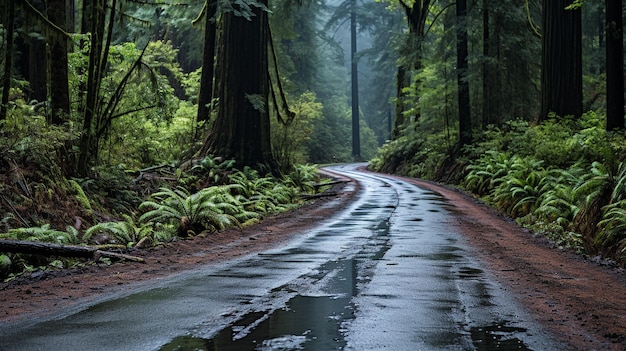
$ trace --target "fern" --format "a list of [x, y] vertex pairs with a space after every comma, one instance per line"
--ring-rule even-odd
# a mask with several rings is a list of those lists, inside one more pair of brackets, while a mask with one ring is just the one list
[[233, 167], [235, 164], [235, 160], [228, 160], [222, 161], [220, 158], [209, 155], [204, 158], [199, 164], [192, 167], [191, 170], [192, 173], [199, 173], [207, 177], [210, 182], [216, 184], [220, 184], [228, 173], [232, 171]]
[[573, 221], [580, 209], [580, 200], [574, 190], [579, 184], [585, 173], [585, 170], [576, 165], [567, 170], [552, 170], [551, 173], [554, 180], [552, 184], [543, 195], [540, 206], [534, 211], [541, 220], [551, 222], [555, 222], [564, 228], [570, 228]]
[[81, 186], [76, 180], [70, 179], [68, 182], [72, 189], [75, 195], [75, 197], [78, 202], [85, 210], [90, 216], [94, 212], [88, 197]]
[[138, 207], [141, 209], [150, 209], [139, 218], [139, 222], [146, 222], [151, 221], [165, 223], [179, 222], [179, 234], [183, 235], [188, 233], [197, 234], [204, 230], [214, 231], [223, 229], [230, 226], [236, 226], [240, 224], [235, 216], [226, 212], [232, 209], [227, 202], [217, 201], [217, 195], [224, 196], [223, 190], [218, 190], [218, 187], [210, 187], [202, 190], [194, 194], [189, 194], [185, 189], [179, 188], [174, 190], [167, 188], [163, 188], [152, 196], [157, 201], [145, 201]]
[[610, 248], [625, 247], [626, 243], [626, 200], [625, 200], [609, 205], [604, 208], [602, 220], [598, 224], [598, 228], [599, 230], [595, 238], [594, 244], [602, 248]]
[[615, 188], [618, 181], [615, 178], [612, 171], [605, 165], [599, 162], [593, 162], [591, 169], [591, 176], [584, 179], [574, 190], [575, 196], [581, 198], [581, 208], [573, 220], [576, 230], [582, 233], [587, 239], [591, 246], [597, 233], [597, 224], [602, 220], [604, 207], [611, 204], [612, 200], [618, 193], [615, 192]]
[[525, 158], [513, 157], [514, 161], [511, 165], [511, 169], [505, 175], [498, 179], [493, 180], [499, 183], [498, 187], [494, 189], [492, 200], [498, 208], [513, 216], [525, 215], [531, 212], [540, 196], [542, 189], [547, 185], [543, 183], [545, 172], [542, 166], [542, 162], [529, 158]]
[[508, 153], [493, 151], [487, 151], [478, 161], [477, 163], [469, 165], [466, 169], [469, 171], [463, 182], [463, 186], [468, 190], [480, 196], [490, 194], [503, 180], [503, 179], [513, 167], [513, 164], [520, 158], [516, 157], [511, 157]]
[[267, 177], [261, 178], [256, 171], [250, 170], [245, 171], [239, 171], [229, 176], [230, 182], [234, 187], [233, 190], [238, 194], [242, 195], [247, 198], [250, 198], [258, 193], [262, 193], [265, 189], [273, 186], [274, 182], [272, 178]]
[[62, 231], [50, 228], [50, 224], [45, 224], [39, 227], [18, 228], [11, 229], [5, 234], [0, 234], [0, 238], [7, 239], [34, 241], [62, 244], [79, 244], [78, 232], [73, 226], [67, 226], [66, 231]]
[[123, 215], [125, 221], [113, 222], [103, 222], [95, 225], [86, 230], [83, 236], [83, 240], [89, 240], [95, 233], [105, 233], [112, 234], [116, 241], [129, 247], [136, 246], [139, 242], [151, 239], [153, 243], [157, 242], [152, 235], [153, 231], [151, 224], [137, 224], [131, 216], [127, 215]]
[[319, 175], [317, 165], [306, 164], [304, 165], [295, 165], [293, 171], [289, 173], [286, 178], [286, 182], [301, 190], [305, 192], [313, 192], [314, 190], [313, 184]]

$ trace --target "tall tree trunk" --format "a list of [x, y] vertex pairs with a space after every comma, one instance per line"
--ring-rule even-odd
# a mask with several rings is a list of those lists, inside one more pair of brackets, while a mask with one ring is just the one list
[[482, 104], [483, 108], [482, 115], [482, 124], [483, 130], [488, 125], [492, 123], [490, 112], [491, 112], [490, 99], [490, 72], [489, 68], [490, 64], [489, 62], [490, 54], [490, 42], [489, 9], [489, 0], [482, 0], [483, 32], [483, 59], [482, 66], [483, 70], [482, 75], [482, 81], [483, 99]]
[[[48, 62], [47, 56], [46, 41], [42, 39], [40, 20], [36, 16], [26, 15], [22, 21], [22, 35], [16, 36], [15, 48], [15, 52], [21, 52], [21, 59], [15, 63], [15, 67], [29, 83], [29, 87], [26, 93], [28, 101], [46, 102], [48, 98], [47, 86], [49, 81], [47, 72]], [[33, 8], [42, 13], [46, 13], [46, 6], [45, 1], [39, 0], [32, 0], [28, 2]]]
[[542, 26], [543, 30], [542, 41], [542, 67], [541, 88], [542, 94], [540, 120], [545, 120], [551, 111], [560, 116], [571, 115], [577, 117], [582, 116], [582, 54], [581, 9], [568, 10], [564, 8], [571, 4], [571, 0], [543, 0]]
[[401, 133], [405, 125], [404, 108], [404, 88], [408, 86], [407, 79], [407, 70], [405, 66], [401, 65], [397, 67], [396, 80], [396, 97], [395, 114], [394, 125], [393, 129], [391, 133], [391, 138], [396, 139], [401, 136]]
[[472, 143], [472, 130], [469, 85], [467, 77], [468, 61], [467, 20], [466, 22], [467, 12], [466, 0], [456, 0], [456, 7], [457, 29], [457, 74], [458, 90], [459, 122], [459, 140], [461, 146], [468, 145]]
[[78, 157], [76, 170], [78, 175], [85, 176], [88, 172], [90, 163], [94, 152], [95, 134], [96, 127], [95, 125], [98, 109], [100, 85], [104, 67], [105, 61], [103, 63], [103, 42], [104, 38], [106, 13], [104, 7], [105, 3], [101, 0], [92, 0], [83, 5], [91, 11], [85, 11], [84, 15], [89, 17], [83, 20], [83, 25], [90, 25], [90, 32], [92, 33], [89, 57], [89, 62], [87, 74], [87, 90], [85, 94], [85, 100], [83, 124], [82, 132], [80, 142], [80, 152]]
[[[48, 35], [48, 43], [50, 50], [50, 55], [53, 59], [50, 62], [50, 88], [51, 122], [56, 125], [60, 125], [69, 119], [70, 105], [68, 79], [68, 41], [65, 35], [55, 32]], [[60, 28], [66, 31], [67, 25], [67, 17], [66, 8], [68, 4], [68, 0], [48, 0], [48, 14], [49, 20]]]
[[359, 102], [358, 79], [358, 66], [356, 54], [357, 50], [356, 25], [356, 0], [352, 0], [352, 6], [350, 16], [351, 40], [351, 93], [352, 99], [351, 103], [352, 111], [352, 155], [355, 160], [359, 161], [361, 157], [360, 152], [359, 112]]
[[216, 26], [216, 18], [214, 18], [217, 10], [217, 0], [207, 0], [204, 17], [205, 21], [204, 46], [202, 60], [202, 68], [198, 101], [197, 122], [209, 121], [210, 116], [210, 106], [213, 96], [213, 84], [215, 60]]
[[[218, 115], [208, 139], [209, 149], [215, 155], [235, 159], [239, 167], [248, 166], [256, 168], [263, 164], [273, 170], [278, 170], [271, 151], [268, 105], [269, 84], [268, 79], [268, 23], [267, 12], [255, 7], [254, 14], [249, 20], [229, 12], [223, 15], [223, 30], [220, 37], [221, 43], [218, 58], [219, 71], [217, 75], [219, 90], [218, 94], [220, 103]], [[267, 0], [262, 0], [263, 5], [267, 5]]]
[[623, 30], [622, 1], [614, 0], [606, 0], [606, 66], [607, 112], [606, 129], [611, 130], [624, 129], [624, 73]]
[[6, 119], [11, 83], [13, 59], [13, 39], [14, 33], [15, 11], [15, 0], [8, 0], [7, 9], [6, 34], [5, 33], [6, 39], [5, 66], [2, 79], [2, 99], [0, 103], [0, 120]]
[[39, 102], [45, 102], [48, 98], [47, 84], [49, 80], [47, 75], [48, 57], [46, 47], [46, 42], [36, 37], [29, 38], [28, 49], [28, 54], [27, 65], [28, 69], [27, 73], [30, 91], [29, 94], [29, 99], [38, 101]]
[[[397, 100], [395, 122], [392, 137], [396, 138], [399, 136], [406, 125], [406, 119], [404, 113], [403, 90], [410, 85], [410, 70], [418, 70], [421, 66], [421, 43], [423, 39], [426, 21], [429, 11], [431, 0], [415, 0], [411, 6], [401, 1], [400, 3], [405, 11], [409, 32], [408, 31], [407, 43], [417, 43], [417, 47], [411, 48], [417, 51], [417, 57], [416, 61], [409, 65], [403, 65], [398, 68], [396, 85], [397, 87]], [[419, 111], [415, 118], [419, 120]]]

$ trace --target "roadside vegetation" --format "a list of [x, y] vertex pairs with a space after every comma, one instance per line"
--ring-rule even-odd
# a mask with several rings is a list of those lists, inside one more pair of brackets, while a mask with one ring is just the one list
[[[67, 245], [86, 245], [121, 253], [130, 253], [188, 237], [210, 234], [220, 230], [247, 226], [266, 216], [291, 209], [304, 203], [306, 195], [325, 190], [315, 165], [305, 163], [307, 135], [286, 132], [284, 127], [276, 138], [284, 144], [281, 150], [283, 170], [277, 174], [261, 167], [237, 169], [235, 160], [209, 155], [199, 158], [192, 153], [201, 144], [194, 135], [200, 126], [195, 123], [196, 107], [192, 102], [176, 98], [165, 75], [156, 75], [155, 81], [143, 80], [141, 74], [136, 76], [121, 103], [131, 104], [135, 101], [158, 99], [160, 108], [135, 111], [131, 116], [120, 116], [111, 123], [109, 135], [100, 142], [100, 159], [85, 177], [72, 175], [65, 167], [77, 152], [75, 144], [81, 134], [72, 122], [57, 126], [47, 122], [45, 108], [26, 101], [26, 93], [19, 88], [13, 88], [7, 118], [0, 121], [0, 240], [15, 240]], [[0, 279], [7, 280], [40, 270], [74, 267], [94, 263], [81, 259], [48, 255], [1, 252], [0, 257]], [[169, 62], [174, 67], [175, 53], [168, 44], [152, 45], [146, 59], [154, 66], [159, 66], [158, 60]], [[308, 123], [310, 115], [322, 107], [310, 97], [310, 107], [304, 101], [299, 103], [298, 123]], [[192, 91], [197, 88], [193, 73], [184, 75], [177, 69], [182, 86]], [[114, 49], [130, 57], [140, 53], [134, 46], [124, 45]], [[111, 65], [121, 70], [129, 62], [118, 60]], [[111, 258], [101, 257], [96, 264], [111, 264]], [[159, 98], [152, 95], [161, 91]]]
[[[158, 246], [169, 242], [199, 235], [208, 235], [224, 229], [242, 227], [252, 224], [266, 216], [289, 210], [304, 203], [304, 197], [327, 188], [314, 165], [294, 165], [292, 172], [282, 176], [262, 175], [250, 168], [240, 170], [233, 168], [234, 162], [208, 156], [185, 172], [168, 165], [140, 172], [140, 176], [124, 173], [86, 180], [43, 177], [38, 165], [31, 163], [27, 170], [14, 165], [11, 179], [4, 179], [2, 201], [13, 211], [3, 214], [0, 239], [18, 240], [67, 245], [87, 245], [109, 250], [131, 253], [138, 249]], [[85, 260], [28, 254], [10, 253], [0, 255], [0, 279], [11, 280], [25, 273], [52, 268], [66, 268], [88, 264]], [[110, 258], [99, 258], [99, 263], [110, 264]], [[72, 225], [64, 226], [63, 221], [73, 221]]]
[[552, 117], [536, 126], [522, 120], [512, 120], [499, 127], [491, 126], [478, 135], [474, 144], [464, 148], [461, 156], [451, 162], [451, 153], [458, 152], [447, 147], [445, 132], [424, 136], [417, 133], [398, 139], [386, 145], [372, 162], [372, 168], [414, 177], [437, 180], [456, 185], [478, 197], [505, 215], [515, 219], [517, 223], [551, 239], [556, 245], [589, 255], [598, 255], [615, 260], [623, 265], [626, 261], [626, 154], [626, 134], [622, 132], [607, 132], [603, 127], [604, 119], [591, 111], [577, 119]]

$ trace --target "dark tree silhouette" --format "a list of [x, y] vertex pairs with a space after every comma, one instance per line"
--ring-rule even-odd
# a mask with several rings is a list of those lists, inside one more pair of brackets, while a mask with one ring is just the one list
[[0, 120], [6, 119], [9, 94], [11, 83], [11, 77], [13, 61], [13, 39], [15, 16], [15, 0], [8, 0], [8, 4], [6, 4], [7, 11], [6, 28], [6, 37], [5, 66], [2, 78], [2, 99], [0, 103]]
[[569, 10], [565, 8], [571, 4], [571, 0], [543, 0], [542, 26], [543, 30], [542, 41], [542, 65], [541, 88], [542, 94], [540, 119], [546, 119], [551, 111], [560, 116], [572, 115], [577, 117], [582, 115], [582, 52], [581, 9], [575, 9]]
[[607, 111], [606, 130], [624, 129], [624, 75], [623, 32], [622, 2], [615, 0], [606, 0], [606, 78], [607, 100]]
[[68, 78], [68, 39], [63, 31], [67, 30], [67, 14], [68, 0], [48, 0], [48, 19], [57, 27], [58, 31], [49, 31], [48, 39], [48, 43], [50, 50], [50, 55], [53, 59], [50, 62], [50, 87], [51, 121], [53, 124], [60, 125], [69, 119], [70, 109], [70, 104]]
[[459, 119], [459, 140], [461, 146], [471, 144], [472, 140], [472, 131], [471, 114], [469, 90], [469, 82], [467, 78], [468, 60], [468, 45], [466, 19], [467, 15], [467, 7], [466, 0], [456, 0], [456, 7], [457, 29], [457, 71], [458, 93]]

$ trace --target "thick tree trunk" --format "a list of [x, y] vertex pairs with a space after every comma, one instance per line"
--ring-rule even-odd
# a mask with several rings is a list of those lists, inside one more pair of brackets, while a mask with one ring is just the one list
[[[60, 125], [69, 119], [70, 105], [68, 79], [68, 41], [65, 35], [56, 32], [48, 35], [48, 43], [50, 50], [50, 56], [54, 59], [50, 60], [51, 122], [56, 125]], [[48, 14], [50, 21], [65, 31], [67, 27], [67, 21], [66, 8], [68, 4], [67, 0], [48, 0]]]
[[571, 4], [571, 0], [544, 0], [542, 22], [543, 31], [542, 40], [542, 70], [541, 87], [542, 95], [540, 120], [545, 120], [551, 111], [560, 116], [571, 115], [577, 117], [582, 116], [582, 53], [581, 10], [566, 10], [565, 7]]
[[204, 44], [202, 62], [202, 68], [198, 101], [197, 122], [209, 121], [210, 115], [210, 106], [213, 96], [213, 84], [215, 60], [216, 26], [216, 19], [214, 18], [217, 8], [217, 0], [208, 0], [205, 10], [205, 23]]
[[472, 130], [469, 85], [467, 77], [468, 61], [467, 22], [466, 24], [467, 11], [466, 0], [456, 0], [457, 36], [457, 74], [458, 90], [459, 124], [459, 140], [461, 146], [468, 145], [472, 143]]
[[[231, 12], [224, 15], [220, 49], [218, 60], [219, 72], [217, 76], [219, 89], [219, 111], [209, 139], [209, 149], [214, 155], [234, 159], [239, 167], [246, 166], [257, 168], [262, 164], [276, 171], [277, 166], [271, 151], [270, 134], [270, 123], [268, 111], [268, 20], [266, 11], [255, 8], [254, 15], [248, 19], [237, 16]], [[263, 3], [267, 6], [267, 0]]]
[[606, 0], [606, 66], [607, 112], [606, 129], [611, 130], [624, 129], [624, 71], [623, 32], [622, 1], [614, 0]]

